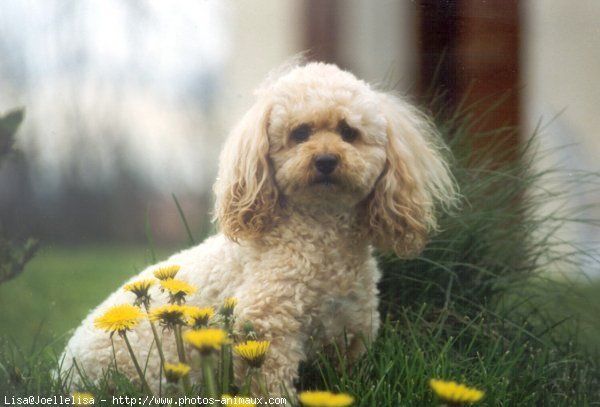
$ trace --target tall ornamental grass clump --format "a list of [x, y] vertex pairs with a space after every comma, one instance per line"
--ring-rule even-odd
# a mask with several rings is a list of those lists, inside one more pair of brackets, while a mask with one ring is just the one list
[[[453, 171], [462, 195], [460, 207], [452, 212], [440, 214], [440, 232], [434, 235], [422, 254], [414, 259], [401, 259], [389, 257], [383, 254], [380, 258], [384, 273], [382, 288], [385, 308], [389, 310], [426, 303], [436, 309], [455, 309], [466, 314], [495, 308], [499, 301], [525, 285], [532, 285], [535, 278], [546, 279], [550, 270], [554, 275], [575, 276], [580, 272], [582, 258], [594, 261], [594, 253], [587, 253], [579, 248], [577, 242], [561, 242], [560, 231], [570, 224], [584, 221], [600, 227], [600, 220], [583, 219], [581, 214], [585, 208], [577, 208], [571, 212], [561, 209], [561, 202], [571, 199], [567, 192], [548, 188], [548, 182], [563, 178], [569, 184], [578, 183], [580, 191], [598, 196], [600, 181], [599, 174], [575, 172], [564, 169], [540, 169], [537, 163], [540, 155], [536, 148], [539, 135], [521, 135], [522, 143], [514, 145], [503, 142], [508, 134], [521, 130], [509, 127], [488, 131], [477, 131], [478, 126], [487, 119], [484, 115], [475, 116], [476, 106], [465, 107], [460, 105], [454, 111], [439, 107], [434, 113], [439, 129], [449, 145], [454, 162]], [[549, 202], [556, 202], [555, 210], [543, 210]]]

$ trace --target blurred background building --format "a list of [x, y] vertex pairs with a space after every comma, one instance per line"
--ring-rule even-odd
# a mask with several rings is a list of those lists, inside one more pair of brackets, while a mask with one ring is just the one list
[[[176, 244], [185, 238], [171, 194], [176, 194], [195, 232], [206, 231], [212, 199], [210, 189], [215, 176], [219, 149], [231, 126], [252, 103], [252, 90], [275, 68], [302, 51], [310, 58], [336, 63], [368, 81], [399, 90], [415, 100], [433, 88], [442, 91], [446, 104], [475, 103], [482, 113], [501, 98], [506, 99], [482, 125], [483, 130], [509, 125], [520, 129], [495, 141], [512, 145], [525, 142], [538, 126], [543, 131], [538, 141], [545, 157], [542, 166], [575, 170], [600, 171], [600, 89], [595, 78], [600, 69], [600, 3], [593, 0], [567, 2], [560, 0], [458, 0], [454, 1], [352, 0], [228, 0], [128, 1], [114, 0], [4, 0], [0, 9], [0, 113], [21, 106], [26, 108], [26, 119], [17, 140], [22, 155], [0, 170], [0, 225], [14, 235], [36, 235], [47, 241], [68, 243], [100, 240], [143, 242], [147, 217], [158, 242]], [[584, 223], [567, 231], [563, 239], [574, 239], [596, 249], [600, 240], [597, 230]], [[572, 207], [598, 202], [598, 197], [573, 193]], [[589, 207], [584, 216], [600, 220], [600, 207]], [[561, 181], [552, 188], [571, 188], [570, 182]]]

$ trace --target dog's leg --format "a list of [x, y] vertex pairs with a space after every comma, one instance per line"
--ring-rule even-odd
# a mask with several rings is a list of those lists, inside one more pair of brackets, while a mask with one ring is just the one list
[[345, 343], [345, 355], [347, 359], [345, 368], [350, 372], [353, 368], [356, 362], [366, 353], [367, 349], [371, 347], [378, 333], [380, 325], [379, 314], [376, 309], [365, 313], [364, 318], [356, 318], [357, 322], [362, 321], [362, 323], [358, 323], [348, 329], [348, 333], [346, 335], [347, 340]]
[[303, 346], [298, 340], [297, 336], [286, 336], [273, 339], [269, 353], [264, 365], [263, 370], [269, 393], [273, 395], [288, 395], [294, 399], [296, 394], [295, 382], [298, 378], [299, 366], [301, 361], [305, 359]]

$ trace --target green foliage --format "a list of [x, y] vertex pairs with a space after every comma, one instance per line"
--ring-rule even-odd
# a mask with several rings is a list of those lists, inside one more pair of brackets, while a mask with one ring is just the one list
[[[1, 284], [19, 275], [23, 270], [25, 265], [34, 255], [38, 247], [38, 241], [34, 239], [28, 239], [22, 246], [14, 243], [0, 235], [0, 284]], [[24, 111], [21, 109], [14, 110], [0, 117], [0, 163], [13, 152], [14, 137], [24, 117]]]
[[24, 117], [24, 110], [18, 109], [10, 112], [0, 117], [0, 163], [13, 151], [14, 137]]
[[34, 239], [28, 239], [22, 246], [14, 244], [10, 241], [0, 237], [0, 284], [1, 284], [17, 276], [24, 270], [25, 264], [33, 258], [39, 246], [38, 241]]

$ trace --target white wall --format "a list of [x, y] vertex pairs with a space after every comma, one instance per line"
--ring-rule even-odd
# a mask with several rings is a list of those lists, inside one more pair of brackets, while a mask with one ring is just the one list
[[[221, 118], [224, 124], [235, 122], [252, 103], [252, 90], [262, 82], [270, 71], [277, 68], [288, 59], [303, 51], [304, 23], [305, 0], [255, 0], [232, 2], [232, 12], [233, 48], [228, 75], [230, 82], [223, 91], [225, 101], [220, 113], [226, 117]], [[389, 87], [395, 84], [399, 90], [405, 90], [414, 85], [416, 66], [416, 44], [415, 27], [416, 7], [415, 3], [393, 0], [346, 0], [339, 3], [340, 7], [338, 15], [341, 33], [339, 41], [341, 59], [348, 64], [356, 75], [368, 81]]]
[[[600, 2], [595, 0], [583, 0], [575, 2], [560, 0], [529, 0], [524, 5], [523, 44], [524, 82], [524, 100], [527, 134], [531, 134], [540, 121], [544, 125], [539, 141], [544, 157], [539, 161], [540, 168], [564, 169], [573, 171], [566, 171], [561, 179], [548, 183], [547, 187], [558, 190], [567, 190], [569, 198], [563, 203], [565, 212], [570, 212], [583, 205], [594, 205], [579, 215], [593, 219], [600, 219], [600, 192], [592, 186], [581, 186], [578, 170], [600, 172], [600, 29]], [[586, 250], [600, 250], [600, 229], [585, 222], [567, 228], [561, 236], [566, 242], [580, 242]], [[588, 274], [600, 275], [597, 264], [583, 267]], [[548, 206], [545, 210], [555, 210], [557, 205]]]
[[222, 102], [220, 107], [221, 123], [227, 128], [233, 126], [250, 106], [253, 100], [253, 90], [260, 85], [270, 71], [275, 69], [296, 54], [302, 51], [302, 25], [303, 20], [302, 1], [298, 0], [253, 0], [232, 2], [231, 28], [233, 39], [233, 48], [226, 74], [229, 81], [223, 88]]
[[348, 0], [343, 2], [342, 15], [340, 50], [342, 59], [351, 65], [356, 75], [372, 83], [376, 83], [388, 88], [395, 85], [398, 91], [405, 91], [415, 86], [416, 71], [417, 67], [416, 9], [417, 5], [413, 2], [392, 0]]

